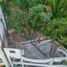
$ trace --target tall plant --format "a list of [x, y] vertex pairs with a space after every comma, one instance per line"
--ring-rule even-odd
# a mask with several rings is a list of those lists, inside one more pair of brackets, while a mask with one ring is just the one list
[[9, 15], [10, 11], [9, 6], [9, 1], [7, 0], [2, 0], [1, 3], [1, 5], [5, 15]]
[[65, 0], [47, 0], [47, 5], [51, 5], [52, 7], [52, 12], [55, 17], [62, 17], [63, 15], [64, 10], [65, 12], [64, 3], [65, 5]]
[[29, 24], [31, 28], [39, 30], [40, 29], [47, 24], [45, 23], [48, 22], [49, 22], [51, 17], [52, 17], [52, 14], [50, 13], [46, 13], [44, 10], [44, 9], [43, 5], [40, 4], [36, 6], [31, 8], [29, 14]]

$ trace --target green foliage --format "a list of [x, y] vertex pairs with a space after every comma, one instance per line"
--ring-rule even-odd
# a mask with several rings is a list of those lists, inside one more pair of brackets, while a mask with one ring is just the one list
[[[14, 9], [13, 10], [11, 9], [10, 17], [9, 15], [7, 20], [8, 22], [9, 29], [15, 29], [17, 31], [15, 32], [21, 33], [23, 31], [24, 23], [22, 17], [23, 19], [22, 13], [20, 9], [16, 9], [15, 7], [17, 6], [15, 6], [13, 7]], [[19, 7], [17, 7], [17, 8], [18, 8]]]
[[[17, 32], [21, 33], [21, 32], [25, 30], [23, 29], [27, 29], [26, 31], [28, 30], [28, 26], [30, 28], [29, 31], [30, 33], [33, 29], [34, 32], [36, 30], [41, 31], [46, 35], [50, 36], [54, 39], [58, 41], [66, 47], [67, 47], [67, 0], [0, 0], [0, 4], [2, 7], [4, 13], [7, 17], [7, 20], [9, 29], [10, 29], [14, 28]], [[51, 11], [46, 11], [50, 9], [51, 9]], [[46, 5], [46, 9], [45, 7]]]
[[45, 0], [28, 0], [29, 4], [30, 7], [37, 6], [39, 4], [44, 4]]
[[22, 28], [23, 24], [21, 21], [15, 21], [17, 20], [13, 21], [15, 20], [10, 20], [10, 23], [8, 23], [10, 29], [15, 29], [16, 32], [21, 33], [23, 30], [23, 26]]
[[54, 17], [60, 17], [64, 16], [64, 13], [66, 9], [64, 6], [66, 6], [67, 4], [64, 3], [67, 3], [66, 0], [47, 0], [47, 5], [51, 5], [52, 6], [52, 10]]
[[62, 61], [64, 65], [67, 65], [67, 61], [65, 60]]
[[15, 0], [16, 4], [19, 5], [20, 9], [23, 10], [28, 10], [29, 6], [28, 0]]
[[1, 5], [5, 15], [9, 15], [10, 13], [9, 5], [9, 1], [7, 0], [1, 0], [0, 2], [0, 6]]
[[40, 29], [44, 26], [45, 26], [47, 22], [49, 22], [52, 15], [51, 13], [46, 13], [44, 10], [44, 9], [43, 5], [40, 4], [36, 6], [31, 8], [29, 14], [29, 26], [30, 24], [31, 28], [36, 29]]
[[66, 47], [67, 43], [67, 18], [63, 18], [61, 19], [55, 19], [50, 22], [52, 23], [48, 23], [46, 27], [47, 28], [43, 30], [44, 34], [51, 36], [52, 38], [59, 41], [60, 43], [65, 45]]

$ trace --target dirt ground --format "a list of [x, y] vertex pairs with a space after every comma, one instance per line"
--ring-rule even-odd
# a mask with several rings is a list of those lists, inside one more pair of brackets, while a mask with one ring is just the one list
[[24, 42], [30, 40], [30, 39], [35, 40], [49, 39], [48, 38], [48, 37], [43, 35], [41, 32], [34, 32], [31, 36], [31, 37], [26, 35], [25, 33], [20, 34], [15, 32], [11, 32], [13, 33], [10, 33], [8, 39], [9, 47], [18, 47], [20, 42]]

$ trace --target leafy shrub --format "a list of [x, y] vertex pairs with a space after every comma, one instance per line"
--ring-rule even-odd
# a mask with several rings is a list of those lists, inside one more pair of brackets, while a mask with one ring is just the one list
[[44, 9], [43, 5], [40, 4], [36, 6], [31, 8], [29, 14], [29, 26], [30, 24], [31, 28], [36, 29], [40, 29], [47, 24], [45, 23], [48, 22], [49, 22], [51, 17], [52, 17], [52, 14], [50, 13], [46, 13], [44, 10]]
[[54, 17], [60, 17], [64, 16], [64, 12], [66, 11], [66, 7], [65, 6], [67, 5], [67, 1], [65, 0], [47, 0], [46, 3], [47, 5], [51, 5], [52, 7], [52, 12]]
[[19, 21], [11, 19], [8, 21], [11, 21], [7, 24], [9, 25], [9, 29], [15, 29], [16, 32], [21, 33], [23, 30], [23, 22], [21, 21]]
[[8, 24], [8, 28], [11, 29], [15, 29], [17, 31], [15, 32], [21, 33], [23, 31], [24, 23], [22, 18], [23, 18], [21, 10], [17, 8], [19, 7], [15, 6], [12, 6], [11, 4], [11, 8], [10, 6], [11, 10], [10, 14], [7, 18]]
[[5, 15], [9, 15], [10, 13], [9, 5], [9, 1], [7, 0], [1, 0], [0, 3], [1, 6]]
[[58, 40], [62, 45], [63, 43], [65, 47], [67, 44], [67, 18], [63, 18], [61, 19], [53, 19], [51, 22], [47, 24], [46, 29], [42, 30], [44, 31], [44, 34], [51, 36], [53, 39]]

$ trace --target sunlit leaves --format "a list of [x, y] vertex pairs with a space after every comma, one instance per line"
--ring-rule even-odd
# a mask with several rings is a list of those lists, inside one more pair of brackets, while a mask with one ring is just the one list
[[43, 5], [40, 4], [36, 6], [31, 8], [29, 14], [29, 23], [31, 27], [36, 29], [37, 28], [38, 29], [39, 27], [39, 29], [43, 27], [44, 25], [45, 27], [46, 22], [49, 22], [51, 17], [52, 17], [52, 14], [50, 13], [46, 13], [44, 10], [44, 9]]

